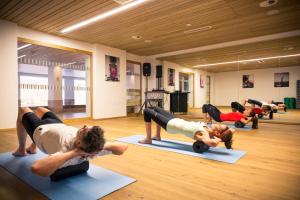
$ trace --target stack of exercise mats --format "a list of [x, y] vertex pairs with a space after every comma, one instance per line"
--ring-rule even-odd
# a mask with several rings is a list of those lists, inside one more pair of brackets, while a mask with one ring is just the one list
[[284, 99], [284, 103], [287, 107], [289, 109], [295, 109], [296, 107], [296, 98], [285, 97]]

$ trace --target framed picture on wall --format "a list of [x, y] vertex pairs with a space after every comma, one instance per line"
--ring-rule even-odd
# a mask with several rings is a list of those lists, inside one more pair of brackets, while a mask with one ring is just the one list
[[120, 81], [120, 59], [117, 57], [106, 55], [105, 58], [105, 80], [108, 81]]
[[289, 72], [283, 72], [281, 73], [274, 73], [274, 87], [289, 87]]
[[243, 75], [242, 78], [242, 88], [254, 88], [254, 75]]
[[175, 79], [174, 81], [175, 77], [175, 69], [169, 68], [168, 69], [168, 86], [175, 86]]
[[204, 79], [202, 75], [200, 75], [200, 88], [204, 88]]

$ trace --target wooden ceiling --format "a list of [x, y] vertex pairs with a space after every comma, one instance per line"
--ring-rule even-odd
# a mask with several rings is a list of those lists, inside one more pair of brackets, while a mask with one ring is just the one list
[[[254, 37], [300, 29], [300, 0], [281, 0], [275, 5], [264, 9], [258, 5], [263, 0], [158, 0], [150, 0], [142, 4], [135, 8], [97, 22], [70, 33], [65, 34], [59, 33], [62, 29], [74, 24], [112, 9], [119, 6], [115, 1], [111, 0], [0, 0], [0, 18], [14, 22], [22, 26], [56, 35], [92, 43], [98, 43], [125, 50], [131, 53], [143, 56], [152, 55], [198, 47], [208, 45]], [[202, 64], [194, 60], [199, 58], [197, 52], [195, 58], [188, 54], [188, 58], [183, 61], [185, 56], [174, 57], [174, 59], [166, 58], [169, 60], [188, 64], [193, 63]], [[187, 34], [184, 31], [207, 26], [213, 26], [210, 30]], [[143, 37], [139, 40], [135, 40], [130, 37], [137, 34]], [[241, 46], [234, 48], [235, 52], [239, 52], [246, 47]], [[278, 10], [278, 14], [268, 15], [267, 11]], [[216, 53], [217, 59], [225, 58]], [[151, 40], [151, 43], [145, 43], [144, 40]], [[222, 51], [231, 51], [234, 50], [230, 48]], [[211, 60], [210, 56], [204, 59]], [[191, 26], [186, 26], [186, 24], [191, 24]], [[297, 46], [300, 40], [297, 40]], [[273, 46], [272, 42], [268, 43]]]

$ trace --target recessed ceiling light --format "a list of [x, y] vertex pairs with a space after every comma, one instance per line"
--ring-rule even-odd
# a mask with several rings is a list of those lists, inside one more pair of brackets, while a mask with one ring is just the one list
[[286, 47], [282, 50], [287, 51], [289, 51], [294, 49], [294, 47]]
[[19, 59], [26, 56], [27, 55], [22, 55], [17, 58]]
[[190, 23], [187, 24], [185, 25], [189, 27], [192, 26], [192, 24], [188, 24]]
[[153, 41], [150, 40], [146, 40], [143, 42], [147, 43], [151, 43]]
[[264, 8], [273, 6], [278, 3], [278, 0], [266, 0], [261, 2], [260, 1], [259, 6]]
[[80, 28], [84, 26], [86, 26], [92, 23], [105, 18], [109, 17], [113, 15], [121, 12], [138, 5], [148, 0], [136, 0], [118, 7], [109, 11], [96, 16], [78, 23], [68, 27], [61, 30], [61, 33], [65, 33], [73, 31]]
[[279, 10], [269, 10], [269, 12], [268, 10], [266, 14], [269, 15], [274, 15], [279, 13]]
[[134, 39], [138, 40], [142, 38], [142, 36], [136, 35], [130, 37], [133, 39]]
[[20, 50], [32, 45], [33, 44], [27, 44], [22, 46], [21, 46], [16, 49], [19, 50]]
[[118, 3], [119, 4], [123, 5], [128, 3], [134, 0], [112, 0]]
[[262, 64], [260, 63], [264, 63], [264, 60], [257, 60], [257, 63]]
[[212, 26], [203, 26], [205, 27], [201, 27], [197, 28], [184, 31], [185, 34], [189, 34], [199, 32], [206, 31], [212, 29]]

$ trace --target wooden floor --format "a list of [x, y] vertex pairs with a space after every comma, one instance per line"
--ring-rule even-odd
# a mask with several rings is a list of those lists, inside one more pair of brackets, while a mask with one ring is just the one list
[[[258, 130], [248, 131], [240, 131], [235, 134], [234, 148], [247, 151], [247, 155], [243, 157], [235, 164], [229, 164], [190, 156], [133, 145], [129, 145], [128, 151], [123, 156], [106, 156], [95, 159], [92, 163], [136, 179], [136, 182], [103, 198], [107, 200], [141, 199], [172, 200], [184, 200], [195, 199], [208, 200], [215, 199], [225, 200], [230, 199], [255, 200], [267, 199], [265, 200], [288, 199], [293, 200], [300, 199], [300, 125], [292, 125], [268, 124], [262, 123]], [[84, 124], [103, 126], [106, 132], [106, 137], [110, 140], [135, 134], [145, 133], [142, 116], [98, 121], [92, 121], [74, 122], [73, 125], [79, 127]], [[46, 199], [45, 197], [0, 167], [0, 199]], [[14, 131], [0, 132], [1, 138], [0, 152], [13, 151], [17, 146], [17, 138]], [[164, 138], [191, 141], [190, 139], [180, 135], [174, 135], [163, 133]]]

